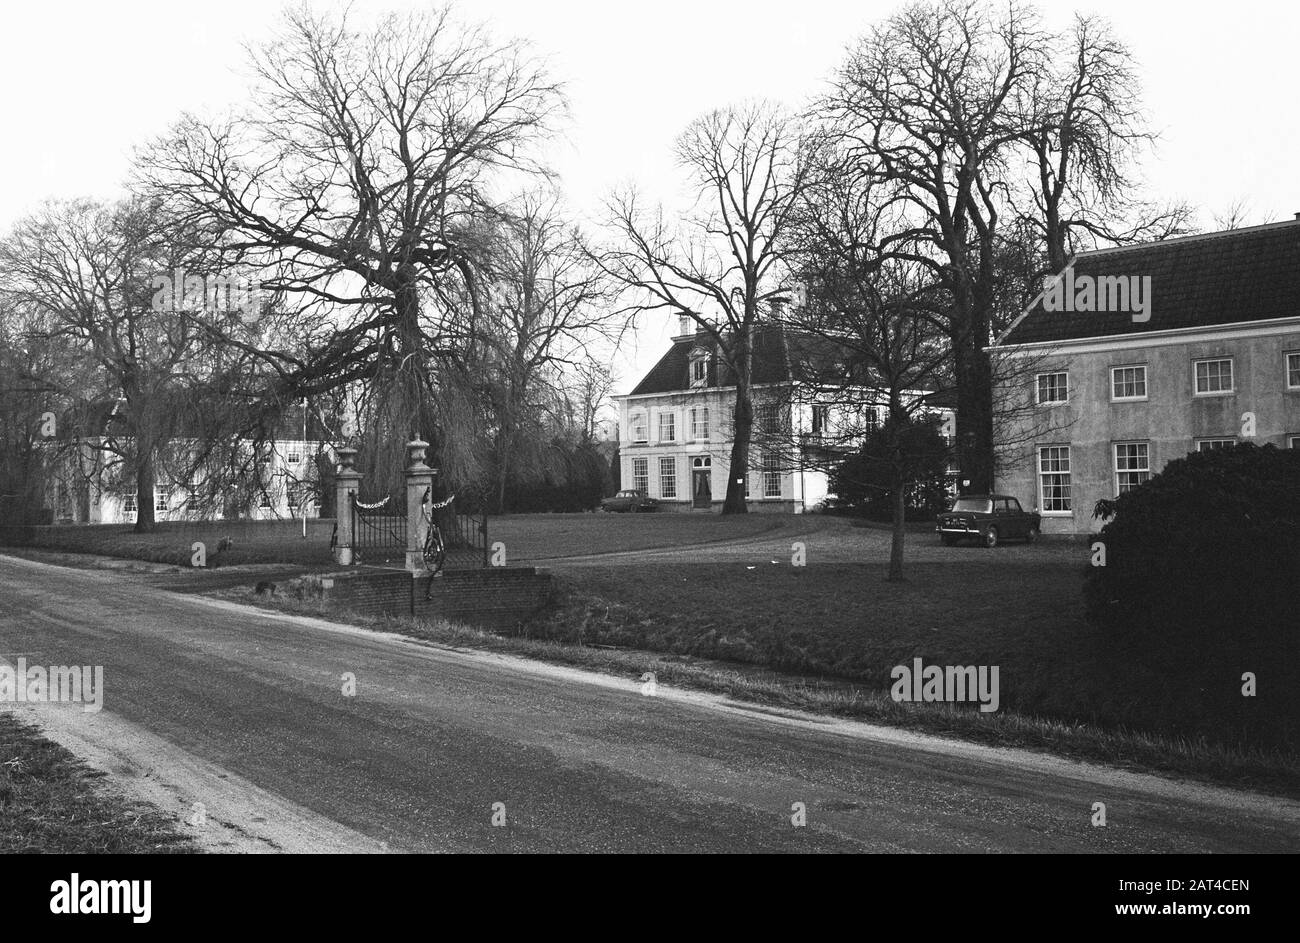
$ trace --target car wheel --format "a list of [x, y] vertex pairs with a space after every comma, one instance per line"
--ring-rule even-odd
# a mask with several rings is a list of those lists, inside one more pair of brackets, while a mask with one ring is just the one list
[[941, 535], [941, 539], [944, 546], [954, 546], [957, 542], [957, 537], [950, 535]]
[[998, 531], [996, 527], [989, 527], [983, 536], [983, 543], [986, 548], [992, 548], [998, 546], [999, 536]]

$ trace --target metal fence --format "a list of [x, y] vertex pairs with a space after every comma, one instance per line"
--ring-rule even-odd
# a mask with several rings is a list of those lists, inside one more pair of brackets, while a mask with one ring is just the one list
[[468, 569], [489, 566], [490, 546], [488, 539], [488, 525], [486, 513], [478, 515], [457, 512], [454, 496], [442, 506], [434, 505], [430, 516], [441, 530], [446, 551], [446, 562], [443, 569]]
[[[369, 504], [358, 501], [354, 492], [350, 497], [348, 512], [351, 516], [353, 561], [359, 564], [400, 564], [405, 562], [408, 522], [402, 505], [390, 496]], [[458, 513], [454, 496], [443, 502], [431, 502], [427, 491], [425, 507], [430, 519], [441, 531], [445, 552], [444, 570], [460, 570], [490, 566], [490, 548], [487, 514]], [[337, 524], [330, 536], [330, 551], [337, 547]]]
[[407, 517], [403, 501], [396, 500], [390, 495], [377, 502], [367, 504], [358, 500], [356, 494], [352, 493], [349, 500], [351, 519], [353, 562], [372, 564], [384, 562], [402, 562], [405, 558], [407, 539]]

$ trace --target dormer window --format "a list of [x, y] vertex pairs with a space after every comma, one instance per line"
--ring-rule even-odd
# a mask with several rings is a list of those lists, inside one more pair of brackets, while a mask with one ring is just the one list
[[704, 387], [708, 385], [708, 374], [709, 352], [703, 348], [696, 348], [691, 352], [689, 370], [690, 384], [692, 388]]

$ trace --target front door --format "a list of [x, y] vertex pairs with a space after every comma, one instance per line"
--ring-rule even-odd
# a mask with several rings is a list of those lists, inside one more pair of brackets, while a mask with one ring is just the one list
[[693, 469], [693, 508], [700, 509], [710, 509], [712, 504], [711, 493], [711, 469]]

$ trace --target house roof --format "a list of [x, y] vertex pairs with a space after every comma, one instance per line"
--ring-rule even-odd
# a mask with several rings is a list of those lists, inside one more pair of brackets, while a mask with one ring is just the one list
[[1137, 323], [1128, 311], [1047, 311], [1041, 294], [998, 340], [999, 345], [1050, 342], [1222, 325], [1300, 316], [1300, 219], [1272, 224], [1191, 236], [1134, 246], [1098, 250], [1077, 255], [1071, 266], [1075, 284], [1082, 275], [1097, 279], [1109, 276], [1150, 277], [1149, 319]]
[[[776, 323], [759, 323], [754, 327], [751, 383], [757, 384], [777, 383], [817, 376], [843, 376], [844, 351], [829, 338], [798, 331]], [[632, 391], [630, 395], [687, 392], [692, 389], [689, 373], [692, 351], [700, 347], [708, 351], [708, 387], [735, 385], [734, 374], [716, 352], [717, 343], [704, 331], [674, 338], [672, 346]]]

